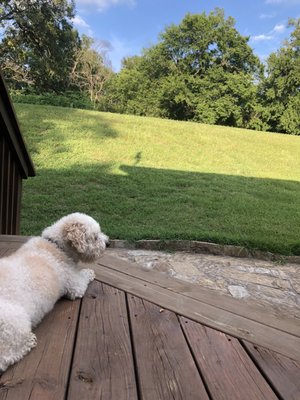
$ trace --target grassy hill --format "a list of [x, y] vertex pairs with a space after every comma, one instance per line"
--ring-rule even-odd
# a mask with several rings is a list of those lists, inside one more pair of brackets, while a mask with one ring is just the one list
[[132, 240], [139, 239], [192, 239], [239, 245], [288, 254], [300, 254], [300, 137], [267, 133], [187, 122], [181, 122], [55, 107], [18, 104], [16, 108], [24, 136], [37, 170], [37, 176], [24, 183], [22, 218], [22, 234], [38, 234], [45, 226], [64, 215], [74, 211], [86, 212], [99, 220], [104, 231], [112, 237]]

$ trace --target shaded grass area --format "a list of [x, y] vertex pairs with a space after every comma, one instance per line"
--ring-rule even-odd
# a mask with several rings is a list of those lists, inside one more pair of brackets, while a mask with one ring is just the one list
[[78, 211], [87, 213], [99, 220], [104, 231], [112, 237], [131, 240], [144, 239], [180, 239], [203, 240], [226, 244], [233, 244], [287, 254], [300, 254], [300, 169], [299, 158], [300, 142], [299, 138], [205, 125], [76, 110], [71, 110], [49, 107], [18, 105], [17, 111], [22, 124], [23, 130], [37, 169], [37, 176], [25, 182], [21, 225], [23, 234], [38, 234], [46, 226], [67, 213]]

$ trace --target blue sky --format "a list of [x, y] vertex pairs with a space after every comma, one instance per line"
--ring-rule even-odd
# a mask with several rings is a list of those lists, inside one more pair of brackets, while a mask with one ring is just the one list
[[265, 60], [270, 53], [277, 50], [281, 45], [284, 39], [288, 38], [291, 30], [287, 26], [287, 22], [290, 17], [295, 18], [300, 18], [300, 0], [223, 0], [215, 1], [193, 0], [76, 0], [76, 7], [77, 13], [74, 20], [74, 24], [80, 33], [85, 33], [102, 42], [115, 72], [120, 69], [122, 57], [141, 54], [142, 49], [157, 43], [159, 34], [164, 31], [165, 27], [173, 23], [179, 24], [186, 13], [208, 13], [216, 7], [224, 8], [226, 17], [230, 16], [234, 17], [238, 31], [243, 35], [250, 36], [250, 45], [261, 59]]

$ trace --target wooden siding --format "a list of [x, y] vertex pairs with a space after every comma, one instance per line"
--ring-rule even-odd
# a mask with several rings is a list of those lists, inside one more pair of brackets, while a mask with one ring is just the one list
[[5, 137], [1, 133], [0, 140], [0, 234], [18, 234], [20, 225], [20, 207], [21, 197], [22, 179], [15, 159], [13, 156]]
[[26, 179], [35, 175], [34, 167], [25, 145], [18, 123], [15, 112], [8, 93], [3, 77], [0, 72], [0, 234], [18, 234], [20, 225], [20, 209], [22, 185], [22, 179]]

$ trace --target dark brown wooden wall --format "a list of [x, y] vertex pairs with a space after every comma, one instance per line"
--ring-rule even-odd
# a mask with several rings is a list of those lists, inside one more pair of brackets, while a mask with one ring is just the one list
[[20, 209], [21, 197], [22, 179], [18, 167], [7, 142], [3, 132], [0, 132], [0, 234], [19, 234], [20, 220]]

